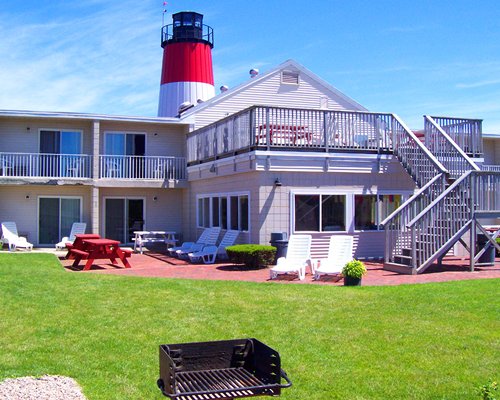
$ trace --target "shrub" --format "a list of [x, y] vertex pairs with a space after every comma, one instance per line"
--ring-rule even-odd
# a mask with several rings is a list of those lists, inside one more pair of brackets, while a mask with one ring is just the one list
[[[494, 249], [496, 250], [496, 256], [499, 257], [500, 257], [500, 251], [498, 249]], [[499, 244], [500, 246], [500, 238], [497, 238], [496, 240], [497, 244]]]
[[276, 248], [272, 246], [252, 244], [243, 244], [226, 247], [226, 251], [231, 262], [238, 264], [243, 264], [248, 267], [253, 268], [257, 268], [273, 264], [276, 252]]
[[366, 267], [361, 261], [353, 259], [354, 260], [350, 261], [343, 267], [342, 274], [345, 277], [357, 278], [358, 279], [362, 278], [362, 276], [366, 274]]

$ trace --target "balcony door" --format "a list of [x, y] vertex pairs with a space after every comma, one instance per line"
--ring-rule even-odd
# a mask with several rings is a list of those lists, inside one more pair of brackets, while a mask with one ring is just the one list
[[132, 243], [132, 239], [134, 238], [134, 231], [139, 231], [144, 229], [144, 199], [138, 198], [105, 198], [105, 237], [111, 239], [118, 240], [122, 243]]
[[39, 176], [67, 176], [67, 172], [70, 171], [77, 159], [76, 155], [81, 154], [81, 131], [45, 130], [41, 130], [40, 135], [39, 148], [41, 154], [39, 164]]
[[38, 243], [43, 245], [56, 244], [65, 236], [69, 236], [73, 222], [81, 222], [81, 198], [77, 197], [39, 197], [39, 226], [38, 235], [39, 233]]
[[107, 169], [106, 176], [130, 179], [139, 178], [144, 178], [144, 171], [145, 139], [146, 135], [142, 133], [132, 133], [108, 132], [105, 136], [105, 147], [106, 161], [104, 167]]

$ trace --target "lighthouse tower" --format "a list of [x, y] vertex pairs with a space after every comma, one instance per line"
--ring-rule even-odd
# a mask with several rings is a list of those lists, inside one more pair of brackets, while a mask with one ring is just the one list
[[173, 14], [173, 24], [164, 26], [162, 30], [162, 36], [163, 58], [158, 113], [159, 117], [174, 117], [178, 115], [181, 104], [188, 102], [194, 105], [198, 102], [207, 100], [215, 95], [211, 50], [213, 46], [213, 28], [203, 24], [203, 14], [185, 11]]

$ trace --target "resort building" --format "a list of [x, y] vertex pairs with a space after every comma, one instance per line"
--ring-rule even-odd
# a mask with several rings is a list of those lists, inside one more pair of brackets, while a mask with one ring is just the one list
[[[354, 258], [385, 258], [387, 267], [401, 272], [418, 273], [449, 251], [456, 251], [460, 239], [470, 246], [476, 239], [462, 239], [482, 225], [497, 224], [500, 216], [500, 135], [483, 135], [481, 120], [424, 116], [424, 130], [413, 132], [396, 114], [371, 112], [295, 61], [290, 60], [263, 74], [255, 72], [244, 83], [212, 97], [206, 94], [211, 78], [204, 75], [199, 102], [190, 97], [177, 116], [137, 117], [71, 113], [0, 110], [0, 221], [16, 221], [19, 231], [37, 246], [52, 246], [68, 233], [73, 221], [87, 222], [88, 230], [130, 244], [136, 230], [169, 230], [178, 232], [179, 239], [194, 239], [203, 228], [215, 226], [240, 231], [238, 242], [268, 244], [272, 232], [309, 233], [313, 236], [312, 254], [316, 257], [326, 253], [330, 235], [350, 235], [354, 237]], [[159, 115], [172, 115], [168, 86], [172, 80], [162, 78]], [[166, 31], [162, 44], [167, 45], [172, 38]], [[180, 25], [187, 14], [197, 18], [195, 13], [180, 13]], [[185, 91], [191, 94], [197, 89], [192, 84]], [[169, 104], [169, 111], [161, 112], [162, 104]], [[197, 39], [210, 43], [204, 34]], [[179, 108], [182, 99], [176, 99], [175, 109]]]

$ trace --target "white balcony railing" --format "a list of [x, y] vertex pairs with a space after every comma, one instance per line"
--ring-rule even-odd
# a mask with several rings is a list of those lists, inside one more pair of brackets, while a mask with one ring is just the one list
[[99, 158], [99, 178], [110, 179], [134, 179], [157, 180], [187, 180], [186, 163], [185, 157], [163, 157], [141, 156], [100, 155]]
[[91, 178], [91, 156], [82, 154], [51, 154], [29, 153], [10, 153], [0, 152], [0, 177], [31, 177], [54, 178]]

